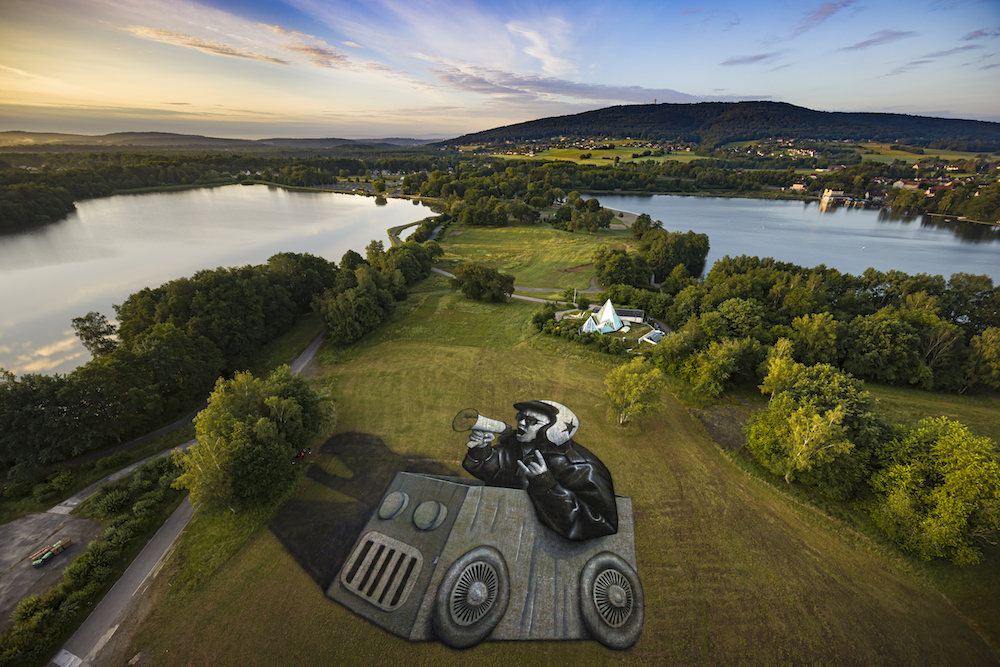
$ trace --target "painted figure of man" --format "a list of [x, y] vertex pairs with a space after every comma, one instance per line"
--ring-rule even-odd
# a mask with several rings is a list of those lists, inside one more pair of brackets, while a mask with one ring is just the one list
[[523, 489], [528, 493], [540, 522], [567, 539], [584, 540], [616, 533], [618, 526], [617, 508], [611, 475], [602, 462], [593, 454], [572, 440], [579, 426], [579, 421], [574, 413], [564, 405], [548, 400], [534, 400], [515, 404], [517, 429], [509, 428], [496, 438], [490, 433], [474, 430], [467, 444], [468, 450], [462, 466], [472, 474], [492, 486]]

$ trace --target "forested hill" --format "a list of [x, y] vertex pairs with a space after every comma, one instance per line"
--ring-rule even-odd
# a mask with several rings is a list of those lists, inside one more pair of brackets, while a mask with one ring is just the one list
[[600, 137], [692, 142], [714, 146], [725, 142], [766, 138], [791, 138], [829, 140], [875, 141], [975, 151], [994, 151], [1000, 149], [1000, 123], [879, 113], [820, 112], [780, 102], [707, 102], [694, 104], [666, 104], [615, 106], [574, 115], [540, 119], [467, 135], [441, 143], [451, 145], [493, 144], [508, 141], [540, 140], [555, 137]]

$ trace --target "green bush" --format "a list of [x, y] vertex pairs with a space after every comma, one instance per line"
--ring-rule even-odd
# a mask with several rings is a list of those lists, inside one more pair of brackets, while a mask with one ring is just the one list
[[39, 502], [48, 502], [52, 500], [56, 497], [57, 493], [50, 484], [43, 482], [34, 486], [32, 490], [32, 497]]
[[33, 485], [31, 481], [10, 482], [3, 488], [3, 498], [7, 500], [15, 500], [23, 498], [30, 494], [32, 491]]
[[127, 508], [131, 501], [131, 495], [126, 491], [119, 489], [114, 489], [101, 495], [93, 504], [93, 511], [96, 516], [107, 519], [119, 514]]
[[32, 619], [39, 610], [40, 604], [40, 595], [32, 595], [20, 601], [11, 616], [15, 623], [24, 623]]
[[61, 492], [65, 491], [71, 487], [74, 481], [74, 474], [72, 470], [68, 468], [58, 468], [47, 477], [49, 486], [56, 492]]
[[137, 517], [146, 515], [154, 511], [159, 504], [159, 500], [152, 497], [147, 497], [140, 500], [133, 505], [132, 510]]
[[125, 451], [121, 451], [101, 459], [97, 463], [97, 468], [103, 470], [116, 470], [121, 468], [128, 464], [129, 460], [129, 454]]
[[68, 595], [64, 608], [68, 605], [82, 605], [94, 599], [100, 591], [103, 584], [98, 581], [87, 582], [86, 585], [73, 592]]

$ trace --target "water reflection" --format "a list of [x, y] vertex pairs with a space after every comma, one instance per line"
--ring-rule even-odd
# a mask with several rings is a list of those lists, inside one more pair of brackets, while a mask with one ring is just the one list
[[1000, 226], [960, 220], [954, 217], [924, 214], [915, 214], [908, 212], [895, 212], [890, 209], [883, 209], [879, 211], [878, 219], [879, 223], [893, 223], [910, 224], [918, 220], [921, 228], [947, 231], [963, 242], [970, 243], [991, 243], [1000, 240]]
[[388, 228], [415, 221], [432, 212], [396, 199], [380, 204], [367, 197], [328, 193], [297, 193], [260, 186], [230, 186], [206, 190], [119, 196], [78, 202], [76, 211], [60, 221], [26, 231], [0, 235], [0, 367], [19, 373], [67, 373], [91, 358], [69, 327], [72, 319], [93, 310], [114, 319], [112, 304], [121, 303], [133, 292], [209, 268], [263, 263], [277, 252], [309, 252], [338, 262], [348, 248], [361, 252], [372, 239], [385, 239]]

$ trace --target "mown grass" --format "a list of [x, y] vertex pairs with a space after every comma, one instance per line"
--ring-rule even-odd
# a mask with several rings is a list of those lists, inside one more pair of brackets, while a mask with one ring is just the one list
[[626, 236], [582, 232], [572, 233], [554, 229], [543, 223], [535, 225], [488, 229], [469, 227], [454, 229], [440, 242], [446, 253], [441, 266], [446, 270], [454, 259], [477, 262], [515, 276], [517, 287], [549, 287], [559, 289], [571, 288], [586, 289], [595, 273], [591, 265], [594, 251], [602, 244], [620, 246], [631, 240]]
[[[917, 154], [890, 148], [891, 144], [863, 144], [862, 159], [888, 163], [898, 160], [909, 164], [922, 163], [931, 163], [939, 161], [970, 160], [976, 160], [977, 153], [937, 149], [924, 148], [924, 154]], [[867, 153], [870, 150], [875, 150], [876, 154]]]
[[[534, 156], [522, 155], [495, 155], [494, 157], [511, 160], [563, 160], [588, 165], [613, 165], [615, 156], [622, 162], [643, 161], [652, 160], [658, 163], [669, 161], [688, 162], [699, 159], [713, 159], [699, 156], [692, 152], [676, 152], [657, 157], [649, 156], [632, 158], [633, 153], [641, 154], [646, 148], [616, 146], [615, 149], [604, 150], [573, 148], [560, 148], [537, 152]], [[584, 159], [580, 157], [585, 154], [590, 154], [590, 158]]]
[[[445, 665], [768, 664], [996, 664], [998, 658], [941, 595], [871, 541], [741, 471], [718, 449], [686, 406], [665, 391], [659, 413], [625, 430], [614, 426], [603, 398], [603, 377], [616, 360], [534, 333], [528, 322], [537, 306], [515, 301], [501, 307], [471, 303], [454, 294], [413, 297], [407, 315], [386, 325], [348, 355], [324, 355], [317, 381], [332, 389], [338, 400], [337, 434], [324, 447], [294, 496], [264, 530], [254, 535], [206, 584], [184, 595], [173, 594], [162, 576], [157, 586], [159, 603], [120, 652], [125, 661], [139, 652], [155, 665], [365, 665], [372, 664]], [[494, 418], [513, 419], [512, 402], [531, 397], [548, 398], [570, 404], [582, 421], [577, 440], [599, 455], [614, 474], [616, 491], [633, 499], [638, 569], [646, 595], [645, 627], [638, 643], [627, 652], [613, 652], [594, 642], [487, 642], [466, 651], [453, 651], [436, 642], [410, 643], [379, 629], [323, 595], [331, 576], [330, 553], [350, 548], [343, 524], [367, 520], [394, 470], [433, 470], [459, 475], [464, 438], [449, 428], [457, 410], [471, 406]]]
[[879, 402], [880, 409], [885, 412], [890, 421], [909, 426], [926, 417], [944, 417], [964, 423], [973, 433], [990, 438], [1000, 444], [1000, 400], [991, 394], [980, 394], [959, 396], [951, 394], [928, 392], [910, 388], [866, 383], [866, 387]]

